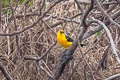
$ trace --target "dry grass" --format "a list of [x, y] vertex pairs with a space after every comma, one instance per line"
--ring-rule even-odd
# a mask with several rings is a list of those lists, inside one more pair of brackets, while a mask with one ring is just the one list
[[[71, 22], [65, 22], [62, 24], [50, 29], [44, 22], [40, 21], [39, 23], [32, 28], [18, 35], [17, 34], [18, 38], [16, 38], [16, 36], [7, 37], [1, 36], [0, 41], [0, 61], [5, 67], [14, 80], [47, 80], [48, 78], [53, 76], [55, 69], [57, 63], [61, 54], [60, 54], [64, 49], [57, 44], [56, 44], [44, 58], [38, 62], [37, 62], [33, 60], [23, 60], [26, 55], [38, 56], [42, 56], [48, 49], [51, 45], [55, 43], [56, 39], [56, 35], [55, 34], [60, 27], [62, 29], [65, 25], [65, 32], [70, 33], [70, 36], [75, 39], [77, 34], [81, 29], [78, 24]], [[81, 48], [83, 53], [88, 53], [84, 56], [90, 66], [94, 75], [97, 80], [102, 80], [112, 75], [120, 72], [119, 67], [119, 66], [116, 61], [112, 52], [111, 48], [109, 48], [108, 53], [107, 64], [107, 68], [102, 70], [103, 69], [98, 70], [99, 63], [102, 58], [104, 51], [105, 53], [105, 48], [108, 44], [109, 42], [108, 38], [106, 34], [103, 29], [103, 31], [101, 31], [101, 35], [98, 37], [96, 34], [87, 39], [82, 42], [88, 45]], [[70, 63], [66, 66], [65, 70], [60, 80], [68, 80], [66, 79], [73, 80], [84, 80], [84, 79], [88, 80], [92, 80], [90, 70], [82, 58], [82, 57], [78, 47], [74, 54], [73, 58]], [[59, 21], [64, 21], [62, 20], [58, 20], [58, 18], [68, 18], [80, 13], [80, 12], [75, 4], [70, 2], [66, 4], [61, 3], [56, 5], [56, 6], [48, 13], [54, 15], [52, 16], [57, 16], [57, 18], [49, 18], [48, 20], [44, 20], [48, 18], [49, 17], [42, 19], [49, 25], [51, 25]], [[18, 18], [16, 19], [17, 27], [18, 31], [33, 23], [37, 18], [37, 16], [30, 16], [32, 17]], [[110, 29], [114, 40], [116, 45], [117, 51], [120, 52], [120, 41], [119, 39], [120, 35], [120, 30], [118, 30], [112, 26], [111, 24], [109, 29]], [[8, 25], [10, 26], [6, 27], [4, 23], [2, 31], [5, 32], [11, 32], [16, 31], [12, 20]], [[97, 17], [95, 18], [99, 18], [99, 16], [104, 16], [102, 15], [96, 14], [96, 12], [94, 11], [101, 12], [97, 10], [94, 10], [91, 14], [91, 15]], [[81, 16], [72, 19], [78, 22], [82, 21], [81, 20]], [[0, 80], [5, 80], [5, 78], [2, 73], [1, 71], [0, 73]], [[88, 5], [82, 5], [84, 9], [88, 8]], [[118, 8], [116, 7], [110, 14], [114, 13]], [[31, 9], [34, 11], [34, 4]], [[16, 12], [19, 11], [19, 7], [18, 7]], [[119, 18], [117, 18], [117, 20], [119, 24]], [[88, 31], [91, 29], [89, 27]], [[17, 44], [16, 40], [17, 41], [19, 42]], [[86, 51], [90, 50], [89, 51], [89, 52]]]

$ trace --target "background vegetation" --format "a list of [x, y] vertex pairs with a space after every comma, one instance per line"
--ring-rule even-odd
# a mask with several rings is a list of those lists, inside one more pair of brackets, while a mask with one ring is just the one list
[[[4, 0], [0, 1], [0, 15], [1, 13], [0, 22], [0, 71], [0, 80], [48, 80], [53, 78], [58, 73], [58, 66], [62, 66], [59, 63], [63, 55], [65, 49], [60, 46], [56, 41], [56, 34], [59, 29], [64, 29], [65, 32], [75, 40], [79, 35], [78, 35], [82, 30], [82, 22], [84, 13], [89, 9], [91, 2], [90, 0]], [[99, 20], [105, 24], [109, 29], [115, 44], [115, 48], [119, 56], [120, 48], [120, 11], [120, 0], [94, 0], [94, 7], [87, 17], [86, 21], [89, 25], [85, 34], [82, 39], [85, 46], [83, 47], [78, 46], [73, 55], [71, 60], [66, 64], [65, 68], [66, 69], [62, 68], [63, 71], [56, 80], [105, 80], [103, 79], [110, 80], [119, 80], [120, 67], [118, 62], [117, 62], [112, 50], [110, 41], [107, 35], [105, 30], [100, 27], [103, 27], [93, 22], [92, 23], [92, 18]], [[102, 6], [103, 12], [99, 7]], [[116, 78], [113, 76], [117, 74]], [[96, 4], [97, 1], [100, 5]]]

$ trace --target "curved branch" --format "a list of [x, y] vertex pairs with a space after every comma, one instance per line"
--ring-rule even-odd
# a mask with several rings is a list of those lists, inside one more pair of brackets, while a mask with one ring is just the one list
[[111, 46], [115, 57], [118, 63], [120, 64], [120, 59], [116, 50], [114, 42], [111, 35], [109, 30], [104, 23], [103, 24], [100, 20], [94, 19], [93, 18], [93, 22], [97, 23], [104, 28], [110, 40]]
[[8, 80], [14, 80], [12, 78], [4, 67], [0, 62], [0, 69], [6, 78]]
[[116, 0], [116, 1], [120, 6], [120, 0]]
[[83, 17], [84, 22], [83, 20], [84, 23], [83, 24], [83, 28], [81, 33], [79, 33], [78, 37], [74, 40], [72, 44], [69, 48], [70, 49], [66, 49], [63, 53], [62, 51], [62, 55], [60, 59], [56, 68], [57, 68], [53, 78], [52, 80], [59, 80], [59, 79], [61, 76], [65, 68], [65, 67], [69, 62], [72, 58], [72, 56], [78, 45], [78, 41], [80, 38], [80, 42], [82, 40], [83, 36], [87, 29], [86, 21], [85, 21], [88, 15], [93, 8], [94, 4], [94, 0], [91, 0], [91, 4], [89, 9], [88, 9]]
[[91, 0], [91, 4], [89, 9], [88, 10], [84, 15], [83, 17], [82, 24], [83, 25], [86, 30], [88, 26], [86, 22], [87, 17], [89, 13], [93, 8], [94, 6], [93, 7], [94, 3], [94, 0]]
[[[97, 32], [102, 30], [104, 28], [100, 26], [101, 27], [94, 28], [96, 29], [89, 31], [87, 34], [86, 32], [83, 38], [83, 40], [87, 38], [88, 38], [93, 35]], [[118, 16], [119, 18], [120, 15], [120, 10], [118, 11], [114, 14], [111, 16], [114, 21]], [[105, 25], [110, 25], [110, 21], [108, 19], [105, 21]]]
[[120, 79], [120, 73], [113, 75], [108, 78], [104, 79], [107, 80], [116, 80], [116, 78]]
[[50, 8], [41, 15], [36, 22], [35, 22], [31, 25], [27, 26], [27, 27], [20, 31], [16, 31], [11, 33], [6, 34], [8, 33], [0, 33], [0, 36], [11, 36], [19, 34], [35, 26], [47, 13], [57, 4], [62, 1], [64, 0], [57, 0], [54, 4], [50, 6]]
[[115, 25], [120, 29], [120, 25], [111, 18], [104, 10], [100, 4], [97, 0], [95, 0], [95, 1], [98, 6], [98, 7], [101, 11], [108, 19], [111, 23]]

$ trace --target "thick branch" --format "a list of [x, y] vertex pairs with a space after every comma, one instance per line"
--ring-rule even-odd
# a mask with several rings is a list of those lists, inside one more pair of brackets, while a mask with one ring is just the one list
[[95, 0], [97, 5], [98, 5], [98, 7], [101, 11], [107, 18], [111, 23], [115, 25], [120, 29], [120, 25], [113, 20], [104, 10], [100, 4], [97, 0]]
[[47, 13], [57, 4], [62, 1], [64, 0], [57, 0], [54, 4], [50, 6], [50, 8], [41, 15], [36, 22], [35, 22], [31, 25], [27, 26], [27, 27], [20, 31], [16, 31], [12, 33], [7, 33], [9, 34], [5, 33], [0, 33], [0, 36], [11, 36], [19, 34], [35, 26]]
[[120, 59], [116, 50], [114, 42], [111, 35], [109, 30], [106, 26], [105, 24], [100, 21], [96, 19], [93, 19], [93, 22], [97, 23], [104, 28], [110, 40], [111, 46], [115, 57], [118, 63], [120, 64]]
[[[101, 31], [103, 28], [104, 27], [99, 26], [101, 27], [94, 28], [96, 29], [89, 31], [87, 34], [86, 32], [83, 38], [84, 39], [85, 39], [93, 35], [97, 32]], [[120, 15], [120, 11], [117, 12], [111, 16], [114, 21], [118, 16], [119, 18]], [[107, 19], [105, 22], [106, 27], [108, 25], [110, 25], [110, 21]]]
[[120, 74], [116, 74], [111, 76], [110, 77], [105, 79], [106, 80], [116, 80], [116, 78], [120, 79]]
[[120, 5], [120, 0], [116, 0], [119, 5]]
[[[82, 32], [80, 32], [78, 36], [73, 42], [72, 46], [68, 47], [70, 48], [66, 50], [61, 54], [63, 54], [60, 59], [56, 68], [56, 70], [53, 80], [59, 80], [59, 79], [63, 72], [65, 68], [65, 67], [72, 58], [72, 56], [74, 53], [74, 52], [76, 49], [78, 45], [78, 40], [80, 39], [81, 42], [83, 36], [87, 29], [87, 26], [86, 21], [82, 21], [85, 22], [83, 23], [83, 27]], [[83, 17], [83, 19], [81, 20], [86, 20], [85, 17], [86, 19], [88, 15], [93, 8], [94, 2], [94, 0], [91, 0], [91, 4], [89, 9], [87, 11]]]

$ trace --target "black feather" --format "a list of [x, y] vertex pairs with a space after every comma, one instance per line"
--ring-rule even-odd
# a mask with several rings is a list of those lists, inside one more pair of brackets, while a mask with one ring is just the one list
[[66, 33], [65, 36], [68, 42], [73, 42], [73, 40], [74, 39], [70, 38]]
[[[68, 35], [64, 33], [66, 38], [68, 42], [73, 42], [73, 39], [68, 36]], [[81, 47], [85, 46], [85, 44], [80, 43]]]

